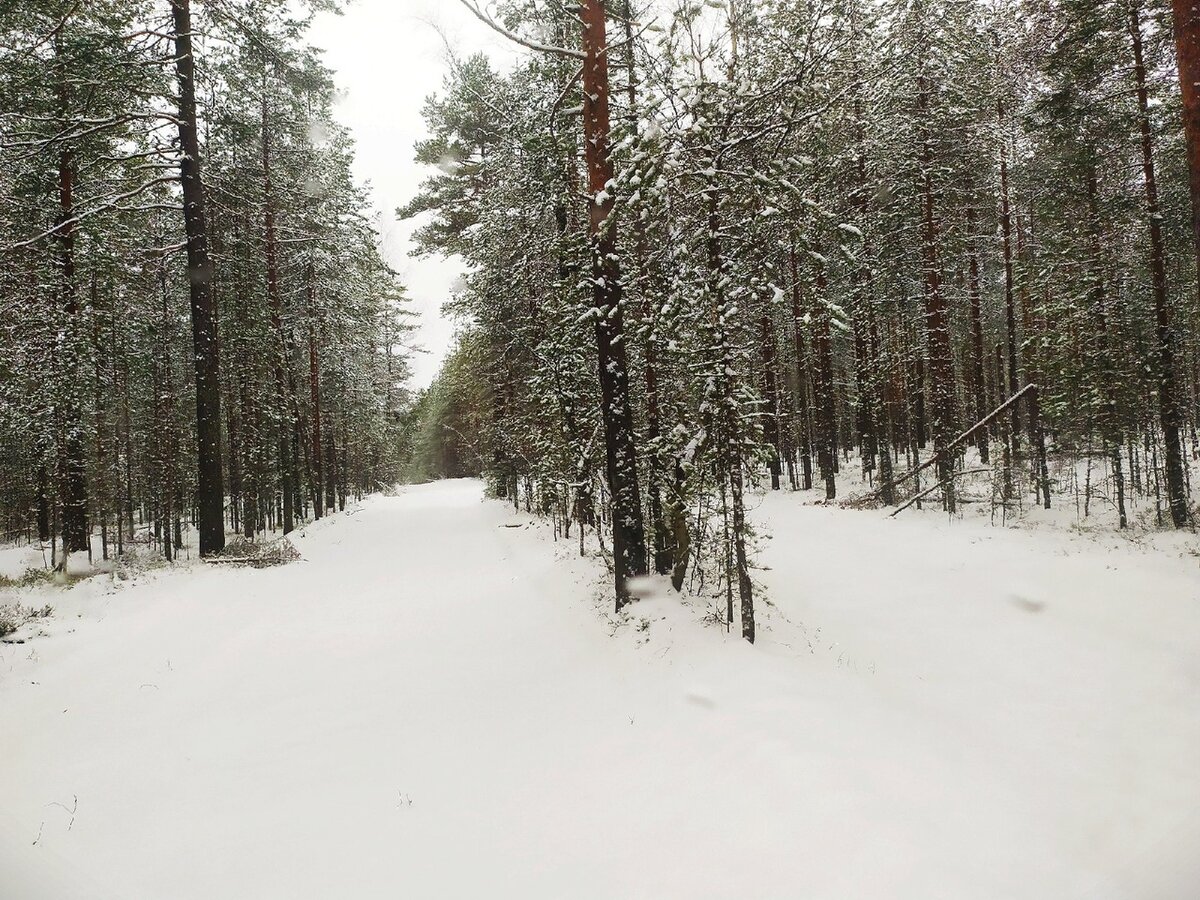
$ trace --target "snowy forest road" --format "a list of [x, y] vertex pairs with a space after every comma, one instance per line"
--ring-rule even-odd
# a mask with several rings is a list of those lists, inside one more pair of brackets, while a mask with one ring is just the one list
[[967, 525], [883, 522], [869, 515], [802, 507], [786, 496], [768, 497], [756, 512], [774, 527], [761, 574], [776, 605], [755, 648], [699, 622], [701, 610], [666, 597], [636, 604], [627, 622], [605, 621], [602, 574], [509, 505], [483, 500], [477, 481], [419, 486], [310, 527], [296, 541], [306, 561], [268, 570], [197, 568], [108, 593], [87, 583], [59, 596], [51, 636], [0, 648], [0, 896], [6, 900], [232, 898], [714, 897], [912, 900], [1175, 900], [1195, 887], [1200, 779], [1197, 773], [1200, 614], [1189, 592], [1195, 562], [1068, 537], [1038, 537]]

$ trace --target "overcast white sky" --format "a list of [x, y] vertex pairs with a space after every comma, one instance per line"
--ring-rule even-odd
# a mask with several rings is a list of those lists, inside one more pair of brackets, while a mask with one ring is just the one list
[[332, 69], [343, 96], [336, 109], [337, 118], [352, 131], [357, 143], [356, 172], [358, 179], [371, 182], [386, 258], [401, 273], [421, 322], [415, 342], [429, 351], [414, 358], [415, 386], [426, 386], [436, 373], [452, 335], [452, 325], [439, 314], [462, 270], [453, 260], [410, 258], [412, 223], [396, 221], [394, 210], [412, 198], [427, 171], [413, 162], [413, 143], [426, 135], [420, 111], [426, 96], [440, 90], [447, 67], [447, 51], [440, 30], [459, 57], [483, 50], [500, 60], [509, 60], [516, 51], [467, 12], [457, 0], [351, 0], [342, 16], [319, 15], [310, 35], [313, 44], [326, 50], [325, 60]]

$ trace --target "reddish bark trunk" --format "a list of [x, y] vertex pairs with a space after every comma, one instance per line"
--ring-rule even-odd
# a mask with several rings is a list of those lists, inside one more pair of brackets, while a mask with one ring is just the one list
[[628, 579], [647, 573], [647, 558], [630, 400], [627, 357], [622, 316], [620, 269], [617, 253], [617, 225], [614, 214], [614, 173], [610, 150], [609, 84], [605, 0], [582, 0], [580, 7], [585, 58], [582, 69], [584, 146], [589, 189], [589, 236], [591, 241], [593, 300], [596, 310], [595, 335], [603, 420], [605, 428], [606, 468], [612, 499], [614, 571], [617, 609], [621, 609], [630, 599]]
[[1193, 233], [1197, 263], [1197, 272], [1200, 277], [1200, 2], [1196, 0], [1173, 0], [1174, 30], [1183, 107], [1183, 120], [1188, 157]]
[[1132, 43], [1138, 106], [1145, 195], [1150, 235], [1150, 260], [1155, 316], [1157, 351], [1158, 400], [1160, 420], [1163, 433], [1168, 502], [1173, 523], [1178, 528], [1186, 527], [1189, 517], [1181, 444], [1181, 416], [1177, 398], [1175, 336], [1170, 322], [1161, 211], [1158, 198], [1149, 109], [1149, 100], [1140, 26], [1140, 4], [1134, 1], [1129, 8], [1129, 25]]

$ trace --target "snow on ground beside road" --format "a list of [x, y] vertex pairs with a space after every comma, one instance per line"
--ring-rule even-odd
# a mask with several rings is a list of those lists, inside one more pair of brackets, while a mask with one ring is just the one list
[[1200, 572], [1196, 556], [1113, 537], [996, 528], [923, 514], [907, 518], [802, 505], [790, 494], [763, 497], [754, 517], [771, 525], [756, 575], [768, 591], [756, 647], [701, 621], [705, 608], [661, 596], [635, 605], [624, 622], [608, 613], [598, 562], [572, 558], [573, 541], [551, 544], [548, 527], [481, 497], [476, 481], [418, 486], [311, 527], [295, 541], [306, 561], [267, 570], [195, 568], [108, 593], [97, 578], [55, 595], [51, 635], [0, 648], [0, 897], [8, 898], [755, 897], [897, 900], [1174, 900], [1191, 896], [1200, 877], [1200, 766]]

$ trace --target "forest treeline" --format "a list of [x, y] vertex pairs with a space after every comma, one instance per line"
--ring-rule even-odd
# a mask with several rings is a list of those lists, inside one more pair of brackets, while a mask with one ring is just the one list
[[410, 476], [484, 472], [497, 493], [553, 516], [565, 534], [593, 529], [613, 561], [618, 610], [647, 571], [725, 597], [728, 623], [739, 610], [744, 637], [754, 640], [752, 541], [745, 519], [747, 484], [820, 492], [832, 502], [854, 484], [860, 502], [896, 506], [922, 498], [952, 511], [969, 498], [959, 486], [985, 472], [999, 506], [1056, 505], [1085, 463], [1090, 503], [1109, 505], [1124, 528], [1137, 501], [1163, 527], [1190, 526], [1200, 384], [1196, 258], [1200, 246], [1199, 15], [1188, 2], [1157, 0], [657, 0], [461, 2], [485, 24], [526, 47], [517, 66], [500, 72], [483, 57], [462, 58], [425, 112], [431, 137], [418, 146], [417, 160], [437, 169], [401, 216], [417, 218], [422, 251], [462, 255], [471, 273], [452, 305], [463, 321], [458, 344], [439, 378], [410, 413], [415, 441]]
[[19, 0], [0, 4], [0, 529], [3, 542], [29, 537], [50, 543], [59, 565], [73, 552], [121, 553], [133, 542], [152, 544], [169, 558], [187, 546], [191, 526], [197, 527], [201, 554], [220, 552], [227, 532], [290, 531], [297, 523], [343, 505], [347, 496], [394, 483], [400, 476], [400, 418], [408, 370], [402, 340], [410, 327], [401, 285], [380, 255], [366, 193], [351, 177], [352, 141], [333, 118], [334, 80], [304, 36], [313, 10], [275, 0]]

